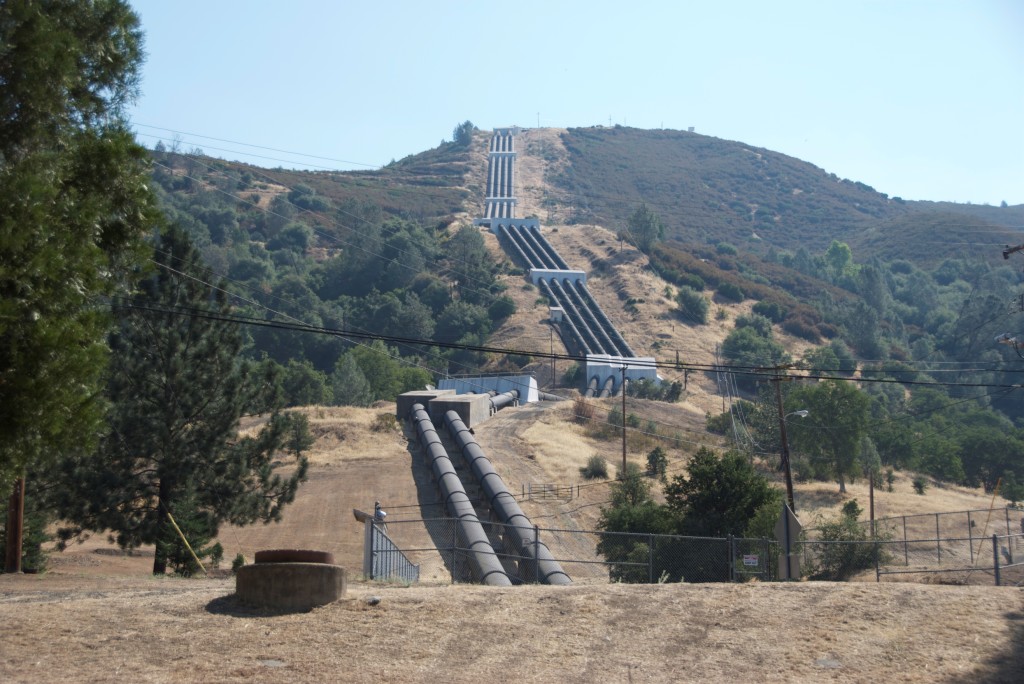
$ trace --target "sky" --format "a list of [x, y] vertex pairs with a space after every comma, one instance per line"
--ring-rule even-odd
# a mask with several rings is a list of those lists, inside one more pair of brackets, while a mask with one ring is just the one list
[[1024, 204], [1024, 6], [1020, 0], [818, 0], [811, 2], [558, 1], [476, 2], [449, 0], [354, 2], [350, 0], [131, 0], [147, 36], [141, 98], [129, 112], [141, 142], [149, 146], [178, 136], [183, 147], [269, 167], [367, 169], [437, 146], [464, 120], [486, 130], [504, 126], [581, 127], [613, 124], [686, 130], [784, 153], [891, 195], [913, 200]]

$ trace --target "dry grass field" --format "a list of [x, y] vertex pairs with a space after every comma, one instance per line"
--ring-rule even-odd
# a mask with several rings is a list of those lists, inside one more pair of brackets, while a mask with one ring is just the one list
[[1024, 666], [1024, 597], [1020, 589], [882, 584], [627, 585], [493, 588], [466, 585], [401, 587], [354, 583], [343, 600], [306, 613], [268, 614], [236, 603], [231, 579], [193, 580], [75, 575], [55, 572], [44, 576], [0, 576], [0, 620], [4, 626], [0, 652], [0, 680], [7, 682], [235, 682], [472, 682], [477, 681], [562, 682], [1019, 682]]
[[[372, 409], [306, 408], [318, 440], [311, 453], [311, 475], [280, 524], [222, 531], [227, 558], [263, 548], [300, 547], [333, 551], [352, 579], [346, 599], [307, 613], [271, 615], [236, 603], [232, 579], [222, 570], [212, 579], [150, 578], [151, 549], [125, 557], [99, 537], [51, 558], [51, 571], [40, 575], [0, 576], [0, 682], [98, 681], [180, 682], [215, 681], [470, 682], [486, 677], [529, 682], [568, 681], [650, 682], [759, 680], [784, 682], [859, 681], [941, 682], [1019, 681], [1024, 662], [1024, 594], [1020, 588], [861, 582], [721, 585], [631, 585], [581, 583], [568, 587], [523, 586], [505, 589], [449, 584], [443, 565], [422, 557], [424, 582], [410, 587], [360, 581], [361, 529], [351, 516], [351, 507], [370, 508], [376, 498], [395, 505], [388, 517], [397, 520], [436, 515], [432, 491], [402, 431], [373, 432], [370, 427], [379, 414], [394, 412], [393, 404]], [[477, 430], [477, 436], [511, 486], [571, 477], [580, 457], [597, 446], [562, 420], [567, 403], [504, 410]], [[982, 493], [959, 488], [933, 489], [924, 497], [910, 494], [909, 480], [900, 477], [893, 493], [879, 493], [878, 507], [885, 512], [974, 508], [986, 499]], [[524, 511], [543, 525], [591, 528], [599, 511], [600, 486], [575, 502], [525, 502]], [[834, 511], [842, 502], [833, 485], [815, 484], [797, 489], [809, 516]], [[865, 501], [856, 482], [848, 495]], [[373, 607], [365, 600], [372, 595], [382, 599]]]

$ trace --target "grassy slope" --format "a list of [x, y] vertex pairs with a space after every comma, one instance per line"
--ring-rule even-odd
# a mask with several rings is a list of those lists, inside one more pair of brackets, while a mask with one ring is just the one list
[[737, 142], [676, 131], [599, 127], [567, 130], [562, 137], [571, 163], [551, 176], [551, 184], [561, 192], [570, 192], [577, 207], [576, 220], [615, 228], [624, 225], [630, 213], [643, 201], [653, 208], [666, 223], [669, 239], [684, 242], [716, 242], [724, 240], [758, 252], [769, 245], [793, 251], [802, 245], [812, 251], [823, 251], [834, 238], [850, 243], [858, 256], [897, 256], [929, 262], [937, 255], [956, 255], [964, 233], [985, 233], [990, 242], [1014, 242], [1024, 221], [1024, 207], [999, 208], [945, 203], [908, 202], [877, 192], [863, 183], [841, 179], [813, 165], [785, 155]]

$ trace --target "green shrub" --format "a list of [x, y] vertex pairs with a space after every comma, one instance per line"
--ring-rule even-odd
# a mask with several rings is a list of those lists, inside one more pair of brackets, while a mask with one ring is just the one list
[[915, 491], [918, 495], [924, 495], [928, 487], [928, 481], [924, 476], [918, 475], [913, 478], [912, 483], [913, 487]]
[[719, 284], [717, 291], [718, 295], [724, 299], [736, 302], [741, 302], [744, 298], [744, 293], [738, 285], [730, 282], [724, 282]]
[[753, 305], [752, 312], [765, 317], [775, 323], [780, 323], [784, 318], [787, 312], [779, 303], [772, 301], [761, 301]]
[[579, 382], [583, 372], [578, 363], [571, 362], [563, 374], [562, 378], [564, 383], [569, 386], [574, 386]]
[[861, 571], [874, 567], [876, 563], [885, 563], [889, 559], [882, 543], [889, 538], [877, 535], [874, 540], [869, 538], [870, 531], [868, 526], [858, 524], [856, 518], [846, 514], [846, 508], [853, 504], [852, 508], [860, 509], [854, 500], [844, 506], [844, 514], [839, 519], [824, 523], [818, 529], [819, 535], [817, 540], [809, 544], [810, 549], [805, 549], [805, 559], [809, 559], [807, 565], [801, 570], [813, 580], [844, 581]]
[[710, 432], [722, 435], [726, 435], [731, 428], [732, 424], [730, 412], [726, 411], [714, 416], [706, 413], [706, 429]]
[[580, 469], [581, 475], [586, 479], [608, 479], [608, 468], [606, 460], [602, 457], [595, 454], [588, 459], [586, 466]]
[[668, 462], [666, 452], [659, 446], [647, 454], [647, 474], [651, 476], [664, 480], [667, 470]]
[[761, 336], [770, 339], [772, 336], [772, 325], [771, 320], [764, 316], [753, 313], [749, 315], [741, 315], [736, 318], [735, 327], [738, 328], [749, 327], [753, 329]]
[[707, 299], [696, 290], [687, 286], [681, 286], [676, 296], [676, 301], [679, 308], [680, 315], [686, 320], [698, 324], [705, 324], [707, 321], [709, 306]]

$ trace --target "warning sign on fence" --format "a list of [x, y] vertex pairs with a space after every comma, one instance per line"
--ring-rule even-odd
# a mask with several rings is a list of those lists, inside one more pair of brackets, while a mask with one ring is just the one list
[[758, 566], [759, 562], [759, 555], [743, 555], [743, 562], [744, 566]]

